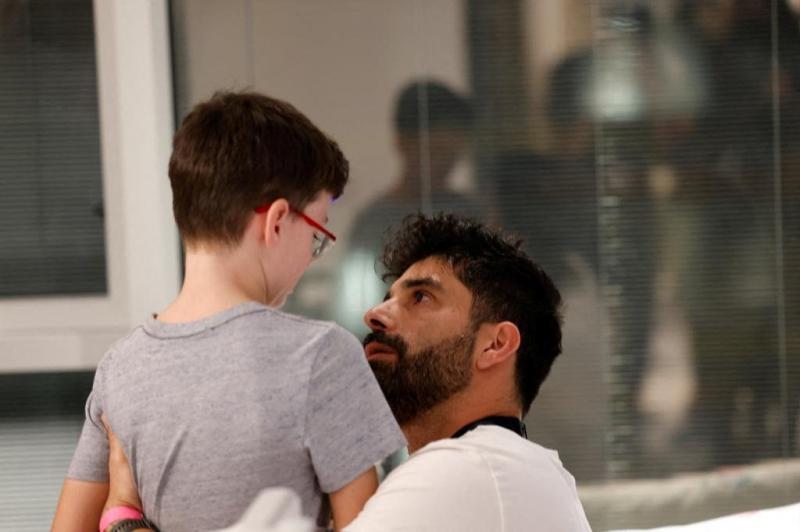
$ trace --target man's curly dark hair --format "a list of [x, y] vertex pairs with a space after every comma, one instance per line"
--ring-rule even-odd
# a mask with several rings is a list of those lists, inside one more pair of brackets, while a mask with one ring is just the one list
[[548, 275], [521, 250], [521, 241], [512, 239], [506, 234], [464, 217], [443, 213], [432, 216], [414, 215], [406, 218], [400, 228], [388, 239], [381, 261], [385, 269], [384, 281], [397, 279], [413, 264], [431, 257], [440, 259], [450, 266], [456, 276], [472, 293], [473, 301], [470, 318], [474, 328], [483, 323], [510, 321], [518, 327], [521, 335], [521, 342], [516, 361], [516, 380], [521, 405], [526, 415], [554, 361], [561, 351], [561, 296]]

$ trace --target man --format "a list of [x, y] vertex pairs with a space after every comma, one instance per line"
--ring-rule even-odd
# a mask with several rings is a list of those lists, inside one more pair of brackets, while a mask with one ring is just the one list
[[410, 460], [392, 472], [347, 530], [353, 532], [394, 530], [423, 531], [590, 531], [577, 495], [574, 480], [561, 464], [556, 454], [527, 440], [521, 418], [527, 412], [561, 347], [560, 296], [548, 276], [519, 249], [519, 245], [479, 224], [455, 216], [411, 217], [391, 240], [382, 258], [389, 277], [395, 279], [384, 301], [367, 312], [365, 320], [372, 332], [365, 338], [365, 354], [394, 413], [408, 439]]

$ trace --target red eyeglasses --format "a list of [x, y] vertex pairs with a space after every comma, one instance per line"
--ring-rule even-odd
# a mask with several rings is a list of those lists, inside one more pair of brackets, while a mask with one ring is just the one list
[[[334, 246], [336, 240], [336, 236], [321, 224], [301, 211], [290, 206], [290, 211], [299, 216], [310, 226], [316, 230], [313, 235], [314, 243], [312, 250], [312, 258], [316, 259]], [[254, 208], [255, 212], [260, 213], [266, 213], [272, 205], [271, 203]], [[322, 233], [321, 235], [317, 231]]]

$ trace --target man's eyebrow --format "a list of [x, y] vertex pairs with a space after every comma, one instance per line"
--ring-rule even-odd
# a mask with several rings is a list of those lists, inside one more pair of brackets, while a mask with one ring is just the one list
[[401, 285], [404, 289], [408, 289], [418, 287], [427, 287], [439, 290], [443, 289], [442, 283], [438, 280], [432, 277], [422, 277], [424, 278], [408, 279], [403, 281]]

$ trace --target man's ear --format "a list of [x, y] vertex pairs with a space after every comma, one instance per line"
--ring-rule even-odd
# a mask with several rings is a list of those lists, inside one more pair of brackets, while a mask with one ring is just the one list
[[263, 238], [266, 245], [273, 245], [279, 240], [283, 224], [285, 224], [291, 211], [288, 201], [282, 198], [272, 202], [264, 217], [263, 224]]
[[481, 336], [483, 341], [481, 352], [477, 354], [476, 363], [477, 369], [481, 370], [485, 370], [504, 362], [514, 355], [519, 349], [521, 341], [521, 336], [518, 328], [514, 323], [507, 321], [494, 324], [486, 324]]

